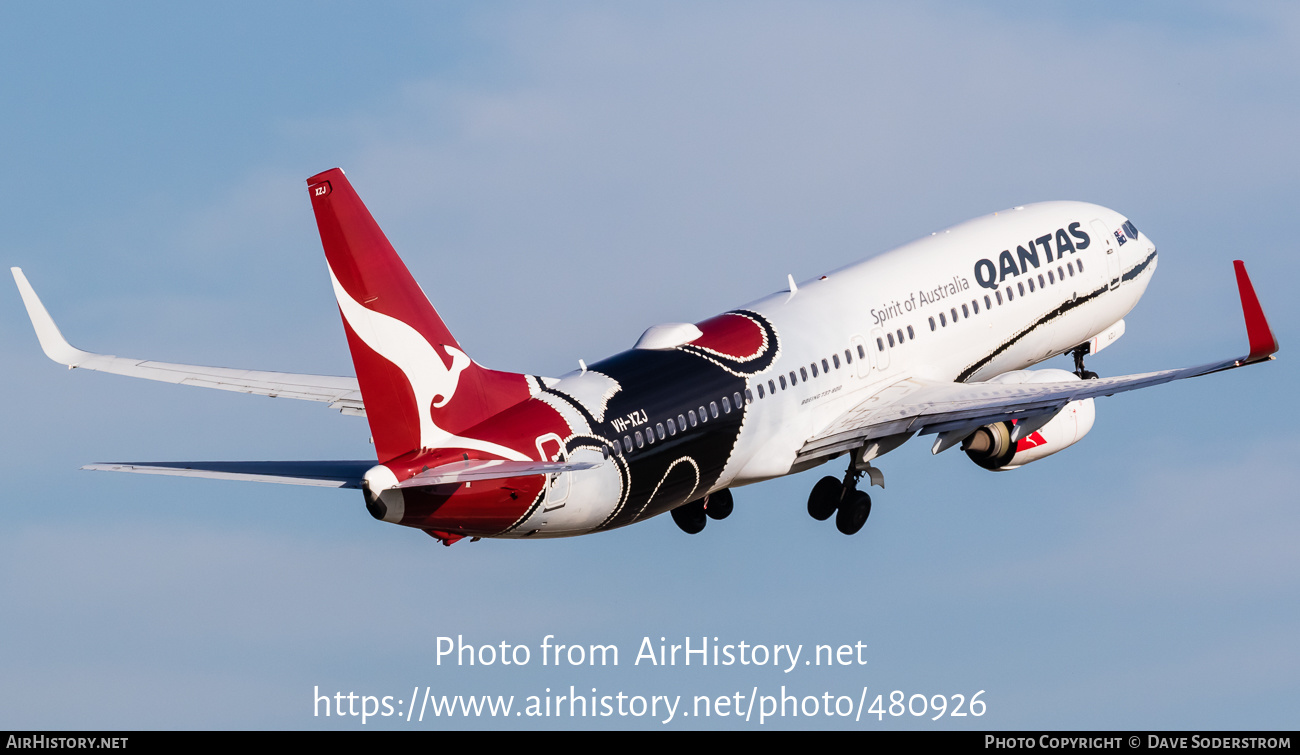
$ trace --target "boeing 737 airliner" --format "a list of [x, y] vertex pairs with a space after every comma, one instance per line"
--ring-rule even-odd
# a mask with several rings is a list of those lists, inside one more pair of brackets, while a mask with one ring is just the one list
[[[805, 282], [701, 322], [660, 324], [648, 329], [633, 348], [556, 379], [491, 370], [474, 362], [451, 334], [339, 168], [308, 178], [308, 188], [357, 377], [353, 378], [250, 371], [142, 361], [81, 351], [66, 342], [19, 268], [12, 270], [45, 354], [64, 365], [178, 383], [319, 402], [368, 419], [378, 460], [345, 461], [104, 463], [85, 468], [360, 489], [373, 517], [423, 530], [447, 545], [466, 537], [564, 537], [612, 529], [670, 512], [680, 528], [692, 534], [733, 511], [732, 488], [802, 471], [842, 456], [848, 462], [843, 477], [826, 476], [810, 491], [808, 513], [853, 535], [870, 515], [871, 498], [857, 486], [862, 479], [884, 487], [877, 459], [917, 435], [933, 435], [934, 454], [958, 445], [976, 463], [989, 470], [1010, 470], [1072, 446], [1092, 428], [1097, 397], [1270, 360], [1279, 348], [1241, 262], [1234, 263], [1250, 348], [1247, 355], [1196, 367], [1100, 379], [1083, 362], [1124, 334], [1124, 318], [1142, 296], [1157, 266], [1157, 248], [1128, 218], [1098, 205], [1063, 201], [1026, 205], [980, 217]], [[1062, 353], [1074, 355], [1076, 371], [1027, 368]]]

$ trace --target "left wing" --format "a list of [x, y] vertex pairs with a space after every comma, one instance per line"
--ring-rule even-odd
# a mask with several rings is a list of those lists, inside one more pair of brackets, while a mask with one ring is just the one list
[[982, 425], [1013, 419], [1030, 422], [1052, 417], [1071, 401], [1110, 395], [1272, 360], [1279, 348], [1242, 262], [1234, 263], [1249, 343], [1248, 355], [1194, 367], [1091, 380], [1034, 384], [962, 383], [927, 384], [908, 378], [886, 387], [839, 417], [826, 429], [809, 439], [796, 455], [799, 461], [835, 455], [874, 439], [901, 434], [943, 434], [935, 446], [935, 453], [956, 443]]
[[364, 406], [356, 377], [345, 377], [260, 371], [167, 363], [92, 353], [75, 348], [65, 339], [20, 269], [15, 267], [11, 270], [43, 350], [48, 357], [68, 367], [107, 372], [158, 381], [241, 392], [271, 397], [290, 398], [323, 402], [345, 414], [365, 416]]

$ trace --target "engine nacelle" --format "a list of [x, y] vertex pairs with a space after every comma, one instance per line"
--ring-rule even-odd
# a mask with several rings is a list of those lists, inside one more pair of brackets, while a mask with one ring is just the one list
[[[1069, 403], [1045, 424], [1014, 441], [1016, 421], [1005, 421], [981, 427], [964, 440], [961, 447], [974, 462], [983, 468], [995, 471], [1011, 470], [1051, 455], [1078, 442], [1092, 429], [1095, 419], [1094, 400], [1090, 398]], [[1074, 373], [1058, 369], [1011, 371], [991, 379], [988, 383], [1038, 383], [1076, 381], [1081, 379]]]

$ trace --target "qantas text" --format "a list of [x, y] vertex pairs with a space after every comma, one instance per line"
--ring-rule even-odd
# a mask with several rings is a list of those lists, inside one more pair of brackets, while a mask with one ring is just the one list
[[1063, 258], [1065, 254], [1088, 248], [1091, 242], [1087, 233], [1081, 230], [1079, 221], [1068, 224], [1068, 234], [1066, 228], [1060, 228], [1033, 239], [1027, 240], [1025, 244], [1017, 246], [1014, 255], [1010, 249], [1001, 251], [996, 262], [987, 258], [978, 260], [974, 266], [974, 275], [980, 286], [991, 289], [997, 289], [1001, 282], [1027, 272], [1040, 266], [1040, 249], [1047, 263]]

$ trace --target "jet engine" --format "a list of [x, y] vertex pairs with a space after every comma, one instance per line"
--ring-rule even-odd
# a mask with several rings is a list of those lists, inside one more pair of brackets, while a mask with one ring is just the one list
[[[1078, 442], [1092, 429], [1095, 419], [1095, 410], [1093, 398], [1068, 403], [1057, 413], [1045, 421], [1042, 417], [1000, 422], [984, 426], [965, 438], [961, 447], [974, 462], [983, 468], [995, 471], [1011, 470], [1051, 455]], [[1074, 373], [1058, 369], [1013, 371], [993, 378], [988, 383], [1041, 383], [1074, 381], [1081, 380]]]

